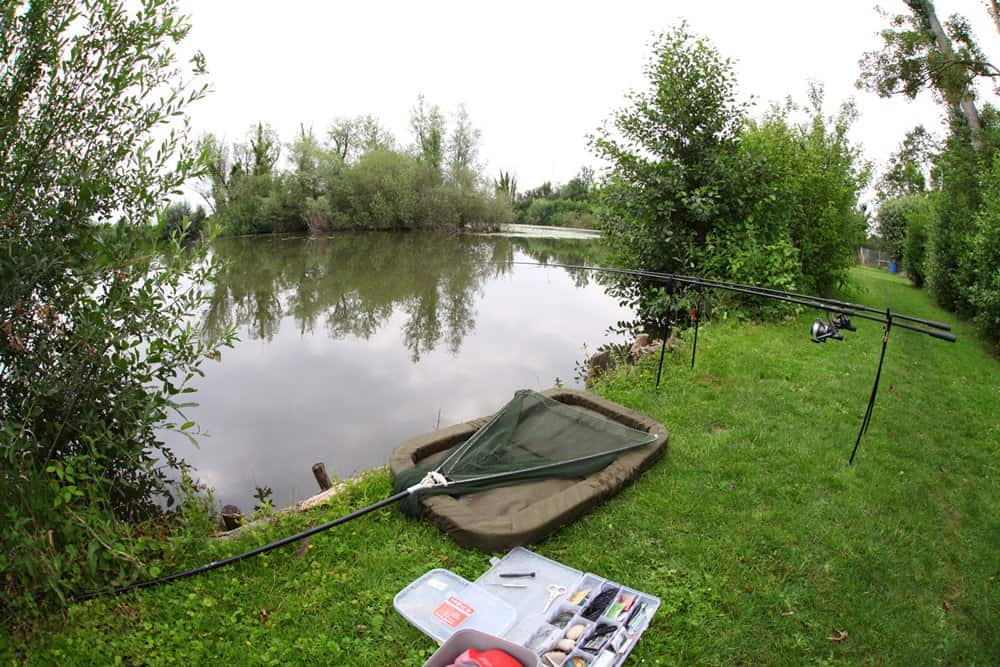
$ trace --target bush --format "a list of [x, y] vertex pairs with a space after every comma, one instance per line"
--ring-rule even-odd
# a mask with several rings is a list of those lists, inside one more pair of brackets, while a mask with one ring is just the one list
[[1, 79], [0, 153], [6, 161], [0, 173], [0, 364], [0, 589], [0, 614], [81, 588], [128, 580], [142, 570], [140, 540], [126, 523], [159, 514], [171, 471], [182, 466], [158, 437], [159, 428], [172, 428], [187, 433], [193, 425], [180, 415], [180, 395], [215, 346], [190, 324], [206, 300], [201, 288], [217, 270], [197, 247], [186, 253], [177, 243], [152, 259], [145, 257], [145, 237], [161, 206], [200, 166], [183, 130], [161, 131], [204, 89], [188, 89], [180, 82], [191, 78], [177, 66], [173, 49], [188, 31], [171, 0], [146, 0], [140, 9], [116, 0], [84, 0], [78, 3], [24, 2], [5, 10], [0, 32], [6, 74]]
[[926, 262], [928, 238], [929, 231], [935, 223], [936, 214], [932, 195], [911, 195], [913, 202], [907, 213], [907, 223], [905, 245], [905, 252], [906, 262], [904, 267], [910, 279], [917, 288], [922, 287], [926, 279]]
[[878, 234], [881, 241], [880, 248], [885, 252], [896, 262], [905, 265], [909, 262], [904, 262], [907, 230], [907, 219], [902, 198], [885, 201], [880, 205], [876, 217], [876, 222]]
[[204, 209], [200, 206], [194, 209], [185, 201], [171, 203], [160, 213], [157, 228], [156, 236], [162, 241], [166, 241], [175, 236], [185, 241], [197, 240], [202, 237], [206, 215]]
[[966, 290], [966, 297], [975, 309], [975, 320], [983, 336], [993, 346], [995, 351], [1000, 351], [1000, 152], [994, 156], [990, 171], [986, 175], [981, 207], [974, 220], [974, 230], [971, 240], [968, 264], [974, 278]]
[[595, 152], [613, 164], [608, 182], [602, 191], [603, 217], [600, 225], [620, 265], [662, 272], [704, 274], [761, 285], [827, 293], [845, 281], [866, 224], [856, 197], [867, 181], [868, 171], [846, 136], [857, 113], [847, 104], [835, 118], [824, 117], [822, 88], [810, 88], [806, 121], [796, 124], [789, 119], [801, 110], [791, 104], [774, 108], [759, 123], [747, 120], [744, 106], [736, 101], [733, 67], [708, 44], [686, 33], [683, 27], [659, 38], [646, 71], [649, 88], [629, 95], [629, 105], [612, 117], [612, 128], [603, 128], [592, 142]]
[[927, 257], [925, 263], [927, 283], [932, 294], [942, 307], [967, 317], [974, 314], [974, 309], [969, 301], [966, 286], [973, 282], [967, 263], [963, 261], [971, 252], [970, 244], [974, 217], [980, 205], [980, 178], [977, 155], [971, 144], [968, 127], [957, 118], [952, 121], [952, 131], [947, 140], [945, 150], [937, 157], [936, 164], [943, 174], [941, 190], [935, 200], [937, 205], [934, 223], [928, 235]]
[[878, 215], [879, 224], [884, 250], [901, 262], [913, 284], [918, 287], [923, 286], [925, 278], [926, 250], [928, 231], [935, 223], [936, 214], [933, 195], [929, 193], [921, 193], [901, 196], [881, 203]]
[[728, 226], [746, 205], [732, 191], [739, 133], [745, 121], [744, 106], [736, 102], [736, 82], [730, 61], [723, 59], [709, 43], [688, 33], [683, 25], [655, 39], [651, 56], [644, 70], [648, 86], [627, 96], [630, 104], [613, 115], [609, 125], [601, 128], [591, 142], [593, 151], [611, 164], [611, 170], [601, 196], [604, 213], [601, 224], [606, 240], [620, 265], [655, 271], [682, 273], [703, 271], [710, 234]]
[[593, 227], [594, 219], [591, 206], [588, 202], [565, 199], [533, 199], [525, 210], [522, 222], [533, 225], [571, 227]]
[[[363, 229], [374, 230], [461, 227], [511, 219], [509, 196], [502, 211], [493, 192], [486, 192], [474, 165], [478, 133], [469, 124], [463, 112], [450, 140], [449, 179], [442, 178], [444, 125], [440, 110], [434, 107], [424, 112], [422, 100], [412, 120], [421, 146], [419, 153], [394, 151], [392, 142], [372, 118], [338, 122], [330, 133], [334, 145], [323, 145], [305, 128], [289, 146], [291, 171], [274, 169], [279, 145], [275, 132], [259, 123], [248, 133], [248, 143], [229, 147], [208, 135], [201, 142], [208, 156], [208, 190], [216, 204], [215, 218], [226, 234], [297, 233], [323, 234], [332, 229]], [[356, 135], [355, 129], [362, 129], [367, 136]]]

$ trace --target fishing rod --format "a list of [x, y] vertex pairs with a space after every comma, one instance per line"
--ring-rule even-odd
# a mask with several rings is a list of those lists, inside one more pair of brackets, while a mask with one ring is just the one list
[[[853, 317], [885, 324], [888, 320], [884, 317], [878, 317], [861, 312], [857, 309], [825, 302], [822, 298], [805, 295], [800, 297], [781, 294], [780, 291], [748, 285], [729, 283], [698, 277], [638, 270], [553, 263], [542, 263], [515, 261], [514, 264], [542, 267], [551, 267], [609, 273], [638, 277], [665, 283], [678, 283], [720, 289], [804, 306], [848, 317]], [[899, 322], [897, 320], [921, 321], [929, 326], [938, 325], [951, 328], [943, 324], [900, 315], [893, 313], [893, 326], [905, 329], [950, 342], [956, 342], [956, 337], [950, 333]], [[867, 306], [865, 309], [871, 312], [884, 312]], [[849, 324], [849, 320], [842, 323]]]
[[[762, 295], [773, 295], [777, 297], [790, 297], [823, 303], [842, 308], [865, 312], [882, 314], [883, 310], [860, 304], [801, 293], [765, 287], [746, 285], [732, 282], [651, 271], [642, 271], [643, 275], [655, 275], [673, 279], [695, 279], [710, 282], [715, 286], [725, 289], [730, 287], [737, 288], [751, 288]], [[951, 331], [951, 325], [945, 323], [894, 313], [894, 319], [901, 319], [913, 322], [944, 331]]]
[[[728, 287], [741, 288], [751, 288], [763, 295], [785, 296], [815, 301], [853, 310], [875, 313], [882, 313], [882, 310], [861, 304], [801, 293], [771, 288], [747, 285], [725, 281], [649, 271], [641, 271], [645, 275], [656, 275], [678, 279], [697, 279], [711, 282], [716, 286], [724, 289]], [[899, 314], [894, 314], [894, 318], [910, 321], [937, 329], [947, 331], [951, 331], [951, 325], [945, 323]], [[570, 268], [590, 268], [581, 266], [569, 265], [561, 265]], [[526, 262], [513, 262], [524, 264], [534, 264]], [[560, 265], [548, 264], [556, 266]]]
[[347, 522], [403, 499], [421, 488], [449, 484], [442, 476], [434, 477], [430, 474], [419, 483], [387, 498], [330, 521], [240, 554], [208, 563], [183, 571], [127, 585], [79, 594], [70, 595], [70, 599], [75, 602], [79, 602], [107, 595], [117, 595], [136, 590], [147, 588], [197, 575], [229, 565], [233, 563], [259, 555], [292, 543]]
[[[644, 271], [643, 275], [656, 276], [673, 279], [690, 279], [711, 282], [713, 286], [724, 289], [734, 288], [739, 289], [751, 288], [762, 296], [787, 297], [817, 302], [855, 311], [875, 313], [882, 313], [882, 310], [861, 304], [857, 304], [823, 297], [787, 291], [710, 279], [665, 273]], [[921, 324], [938, 330], [951, 331], [951, 325], [945, 323], [894, 313], [893, 317], [897, 320], [901, 319]]]
[[[950, 332], [950, 326], [942, 323], [898, 314], [887, 308], [884, 312], [884, 317], [877, 317], [866, 313], [883, 312], [872, 307], [786, 291], [683, 275], [648, 271], [554, 263], [520, 262], [514, 260], [513, 264], [610, 273], [666, 283], [672, 285], [677, 283], [695, 286], [699, 291], [699, 306], [692, 312], [696, 327], [701, 316], [700, 309], [703, 288], [715, 288], [809, 307], [837, 315], [832, 319], [823, 320], [817, 317], [811, 328], [811, 340], [816, 343], [824, 343], [828, 339], [844, 340], [840, 330], [856, 331], [856, 327], [850, 322], [851, 317], [883, 323], [883, 330], [881, 352], [865, 415], [849, 459], [849, 464], [853, 464], [860, 443], [870, 424], [877, 394], [890, 331], [894, 326], [949, 342], [956, 342], [956, 337]], [[655, 387], [659, 387], [666, 345], [666, 340], [662, 345], [659, 365]], [[900, 322], [901, 318], [909, 322], [916, 322], [932, 328], [926, 328]], [[690, 366], [694, 366], [694, 348]]]

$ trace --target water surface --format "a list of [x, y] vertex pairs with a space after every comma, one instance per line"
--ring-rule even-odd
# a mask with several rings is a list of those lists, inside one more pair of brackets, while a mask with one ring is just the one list
[[629, 316], [587, 273], [513, 265], [512, 261], [586, 263], [600, 247], [597, 241], [419, 233], [356, 233], [320, 239], [265, 237], [220, 240], [214, 249], [227, 263], [205, 320], [208, 329], [234, 324], [241, 340], [217, 362], [208, 361], [194, 397], [200, 405], [186, 411], [208, 435], [197, 449], [174, 437], [168, 443], [196, 468], [196, 476], [215, 490], [216, 501], [252, 510], [255, 487], [271, 487], [275, 506], [284, 506], [319, 491], [310, 471], [312, 463], [323, 460], [332, 476], [343, 477], [386, 464], [393, 448], [409, 437], [495, 411], [520, 388], [546, 389], [558, 382], [574, 387], [577, 362], [605, 341], [608, 325]]

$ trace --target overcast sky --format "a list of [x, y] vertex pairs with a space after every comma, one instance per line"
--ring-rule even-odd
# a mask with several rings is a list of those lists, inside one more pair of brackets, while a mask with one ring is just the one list
[[[503, 168], [516, 174], [521, 191], [547, 181], [566, 182], [584, 165], [601, 166], [587, 150], [586, 137], [622, 103], [626, 91], [643, 87], [642, 69], [652, 36], [686, 19], [692, 32], [709, 37], [721, 54], [733, 60], [744, 97], [756, 99], [758, 112], [789, 95], [803, 102], [810, 79], [826, 87], [828, 114], [853, 95], [861, 113], [853, 134], [868, 159], [881, 162], [895, 149], [905, 132], [918, 123], [940, 132], [941, 110], [928, 95], [919, 101], [883, 100], [854, 88], [860, 55], [880, 44], [876, 34], [886, 23], [867, 0], [796, 0], [652, 2], [398, 2], [359, 0], [347, 2], [251, 0], [182, 0], [182, 10], [191, 16], [193, 27], [187, 45], [205, 53], [214, 94], [191, 108], [195, 131], [210, 131], [231, 141], [242, 138], [250, 125], [262, 120], [273, 125], [287, 142], [304, 122], [323, 137], [332, 118], [372, 113], [391, 129], [401, 144], [411, 144], [408, 117], [419, 93], [450, 115], [463, 102], [481, 134], [480, 157], [491, 177]], [[1000, 58], [1000, 41], [980, 0], [936, 0], [941, 20], [956, 11], [968, 16], [986, 53]], [[886, 0], [880, 4], [894, 14], [906, 9], [901, 0]]]

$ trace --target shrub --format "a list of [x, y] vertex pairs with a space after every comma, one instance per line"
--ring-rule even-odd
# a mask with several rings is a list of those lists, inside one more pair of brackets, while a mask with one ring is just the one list
[[627, 107], [613, 115], [611, 127], [604, 127], [592, 141], [594, 150], [613, 165], [606, 185], [601, 191], [603, 211], [601, 226], [618, 264], [650, 270], [679, 273], [701, 273], [768, 286], [794, 287], [826, 294], [845, 280], [866, 225], [856, 197], [867, 181], [868, 169], [846, 137], [856, 114], [852, 105], [845, 105], [836, 117], [824, 117], [822, 88], [811, 87], [805, 123], [794, 123], [789, 119], [801, 110], [791, 104], [774, 108], [759, 123], [747, 120], [744, 105], [737, 102], [733, 69], [709, 44], [688, 34], [683, 27], [658, 38], [647, 70], [648, 89], [629, 94]]
[[876, 218], [877, 231], [881, 240], [881, 249], [897, 262], [905, 265], [909, 262], [904, 262], [907, 230], [907, 218], [905, 212], [905, 207], [901, 198], [885, 201], [880, 205]]
[[982, 334], [996, 350], [1000, 351], [1000, 152], [994, 156], [991, 168], [986, 175], [983, 193], [983, 203], [974, 220], [974, 229], [970, 243], [969, 266], [974, 279], [966, 289], [966, 297], [975, 309], [975, 320]]
[[928, 230], [935, 224], [935, 216], [934, 195], [929, 193], [908, 194], [881, 203], [878, 215], [880, 233], [884, 235], [882, 249], [901, 262], [908, 275], [915, 286], [922, 287], [925, 278], [926, 250]]
[[0, 173], [0, 321], [0, 550], [0, 612], [31, 605], [37, 598], [61, 596], [74, 588], [130, 579], [141, 569], [139, 540], [124, 522], [156, 515], [171, 472], [181, 465], [158, 437], [160, 427], [189, 432], [193, 425], [180, 416], [179, 395], [216, 347], [190, 324], [206, 300], [201, 288], [216, 270], [201, 250], [183, 251], [177, 238], [165, 254], [144, 258], [141, 238], [165, 202], [200, 166], [183, 130], [163, 132], [163, 126], [201, 96], [203, 89], [187, 89], [173, 49], [188, 31], [171, 0], [145, 0], [140, 6], [113, 0], [83, 0], [77, 3], [30, 2], [13, 4], [0, 23], [0, 44], [6, 74], [0, 78], [0, 152], [6, 161]]
[[373, 151], [363, 156], [357, 164], [345, 170], [343, 176], [346, 195], [339, 203], [342, 215], [354, 226], [370, 229], [412, 228], [417, 226], [417, 161], [413, 157], [391, 151]]
[[177, 235], [184, 241], [188, 241], [200, 239], [203, 232], [206, 215], [204, 209], [200, 206], [194, 209], [185, 201], [170, 203], [159, 215], [157, 237], [164, 242]]
[[594, 219], [591, 206], [588, 202], [565, 199], [532, 199], [523, 216], [522, 222], [535, 225], [572, 227], [577, 226], [593, 226]]
[[647, 82], [646, 89], [629, 93], [627, 106], [614, 114], [609, 123], [590, 139], [593, 151], [611, 164], [611, 170], [601, 196], [605, 212], [601, 224], [606, 241], [620, 264], [648, 270], [681, 273], [703, 270], [705, 260], [704, 251], [711, 233], [738, 216], [743, 203], [732, 192], [734, 160], [744, 119], [744, 106], [736, 102], [736, 81], [730, 61], [723, 59], [710, 44], [689, 34], [683, 25], [655, 39], [652, 54], [644, 70]]
[[905, 269], [910, 279], [916, 287], [923, 287], [926, 277], [926, 261], [928, 232], [935, 223], [935, 208], [931, 195], [911, 195], [913, 199], [913, 205], [907, 213], [907, 223], [904, 254], [906, 258]]
[[936, 210], [933, 226], [928, 235], [927, 257], [925, 262], [926, 280], [932, 294], [941, 306], [964, 316], [971, 316], [975, 310], [969, 301], [966, 286], [973, 282], [967, 263], [962, 260], [970, 254], [970, 243], [974, 218], [980, 205], [980, 177], [976, 152], [971, 145], [968, 127], [955, 117], [952, 123], [952, 131], [947, 140], [945, 150], [937, 157], [936, 164], [943, 174], [941, 190], [935, 200]]

